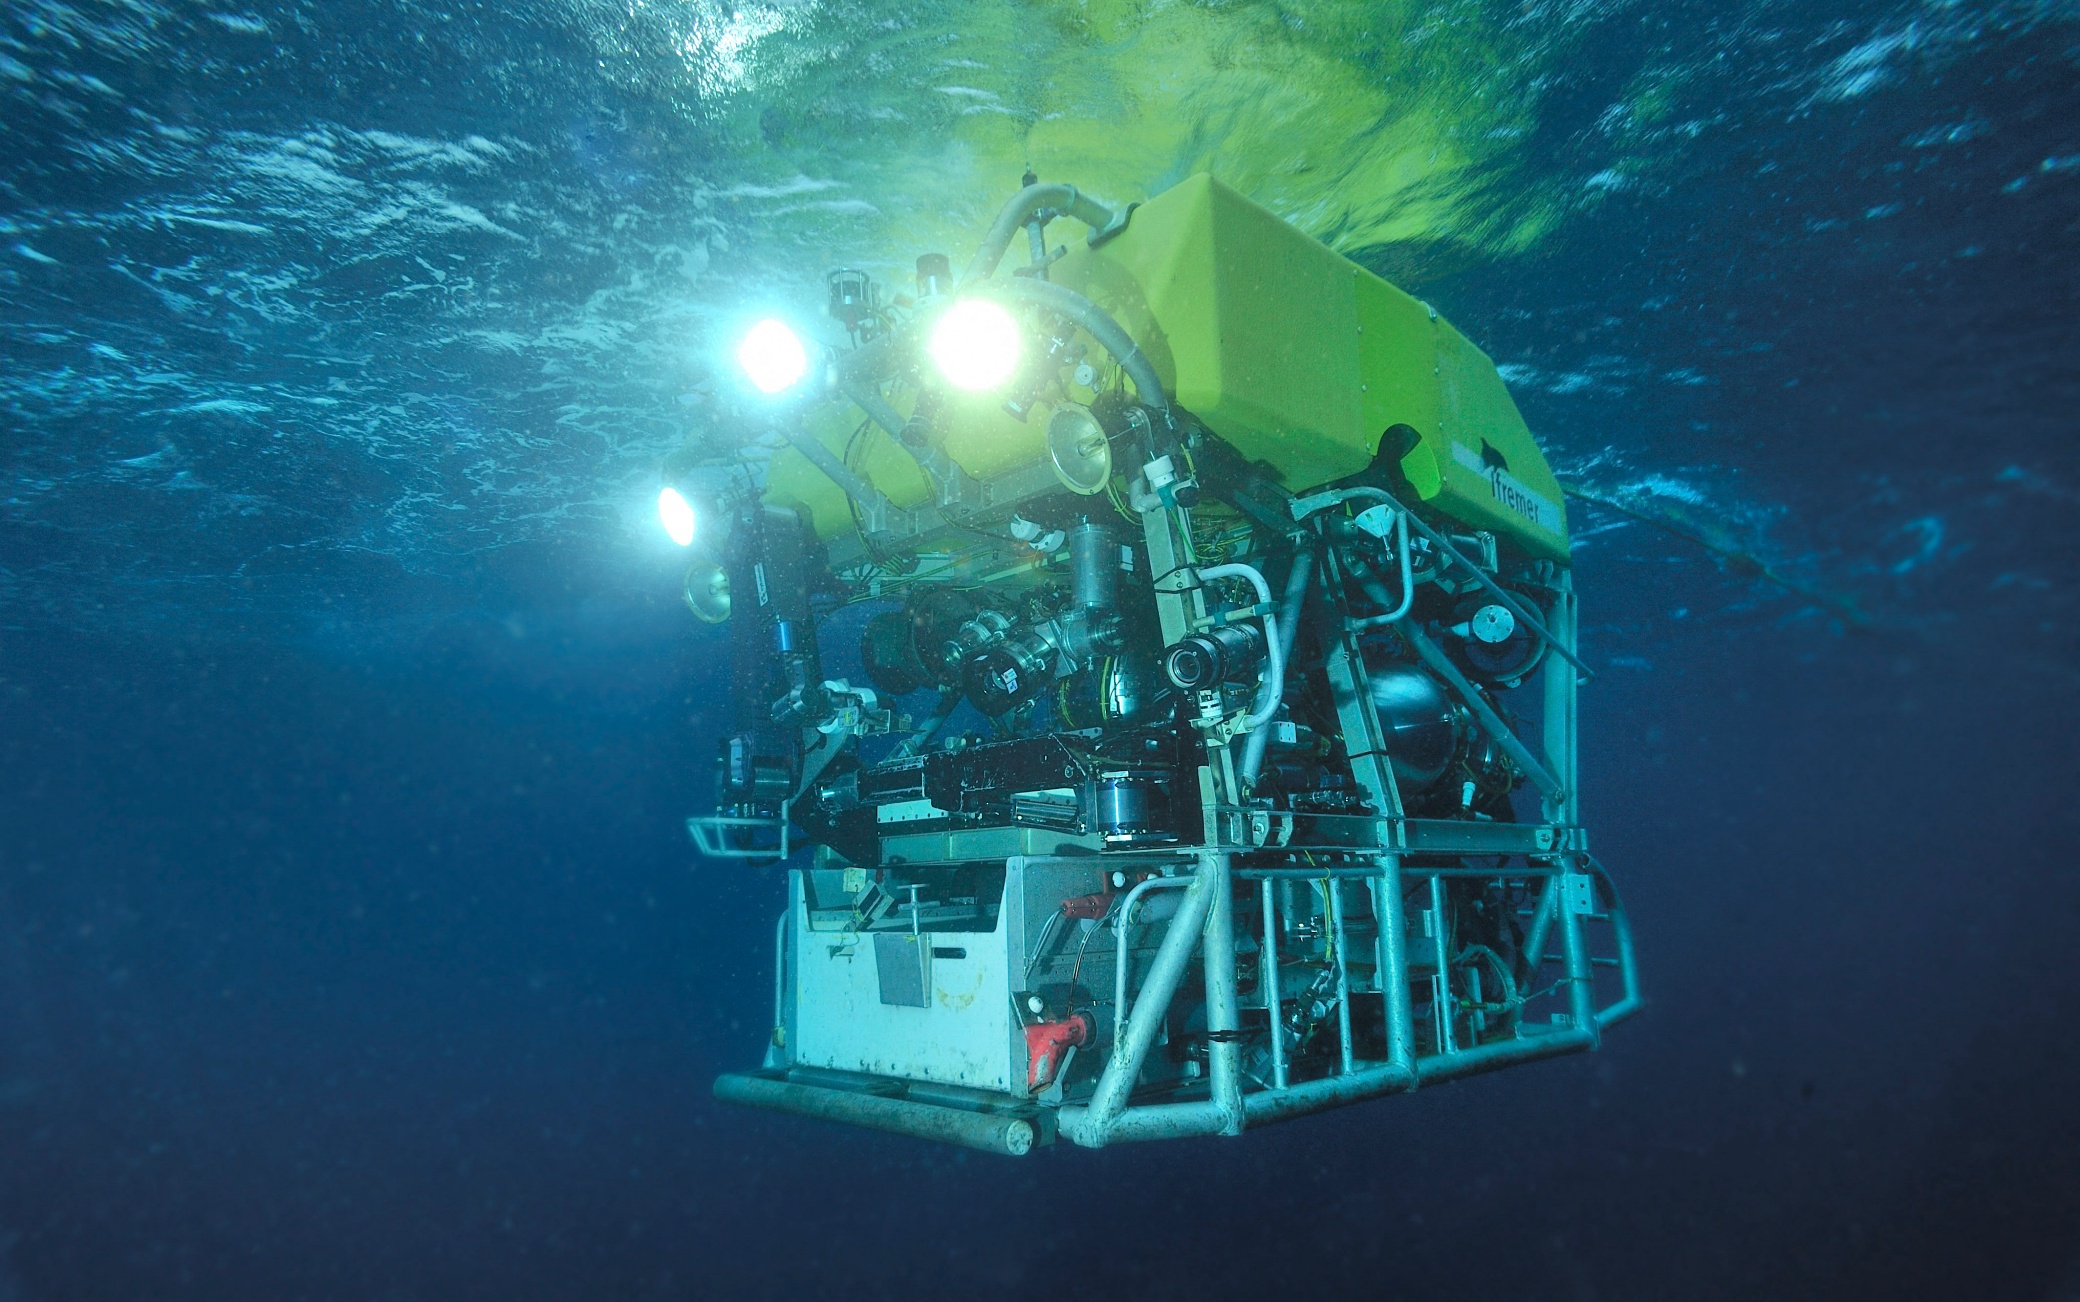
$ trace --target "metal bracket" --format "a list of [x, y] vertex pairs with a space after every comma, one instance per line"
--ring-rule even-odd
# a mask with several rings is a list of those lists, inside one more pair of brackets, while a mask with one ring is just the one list
[[1087, 239], [1087, 247], [1093, 249], [1097, 248], [1126, 231], [1134, 212], [1140, 205], [1139, 201], [1129, 203], [1122, 209], [1101, 229], [1093, 231]]
[[[716, 814], [688, 817], [686, 826], [700, 854], [705, 858], [783, 860], [790, 854], [790, 821], [787, 815], [788, 806], [784, 804], [777, 819]], [[758, 830], [777, 831], [779, 840], [776, 846], [741, 848], [730, 846], [728, 834], [730, 830]]]
[[1046, 1106], [1058, 1106], [1064, 1101], [1064, 1090], [1068, 1075], [1078, 1050], [1076, 1045], [1072, 1044], [1064, 1049], [1062, 1058], [1056, 1069], [1051, 1083], [1042, 1090], [1037, 1097], [1038, 1102]]

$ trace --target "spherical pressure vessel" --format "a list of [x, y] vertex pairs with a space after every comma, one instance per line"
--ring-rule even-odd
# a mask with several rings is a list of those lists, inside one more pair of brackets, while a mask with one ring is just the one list
[[1391, 667], [1371, 673], [1370, 690], [1385, 736], [1385, 747], [1398, 782], [1415, 789], [1427, 788], [1441, 779], [1448, 770], [1461, 742], [1461, 717], [1437, 679], [1414, 667]]

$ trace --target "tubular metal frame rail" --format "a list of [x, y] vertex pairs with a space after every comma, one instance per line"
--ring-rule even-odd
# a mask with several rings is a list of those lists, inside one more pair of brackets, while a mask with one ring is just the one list
[[[1557, 652], [1542, 664], [1544, 766], [1526, 763], [1543, 796], [1541, 824], [1406, 818], [1367, 685], [1357, 636], [1374, 621], [1353, 619], [1340, 598], [1334, 550], [1318, 545], [1312, 592], [1319, 595], [1332, 684], [1359, 785], [1381, 816], [1312, 816], [1321, 844], [1276, 844], [1268, 823], [1292, 816], [1241, 802], [1232, 747], [1208, 747], [1205, 845], [1104, 853], [1103, 866], [1155, 872], [1141, 887], [1182, 889], [1182, 900], [1130, 998], [1115, 1008], [1105, 1065], [1087, 1099], [1064, 1103], [1059, 1086], [1028, 1100], [899, 1078], [795, 1067], [777, 1050], [763, 1072], [725, 1075], [715, 1083], [719, 1099], [1017, 1155], [1060, 1135], [1085, 1148], [1121, 1141], [1240, 1134], [1247, 1128], [1542, 1058], [1595, 1049], [1604, 1030], [1638, 1011], [1641, 1001], [1630, 925], [1614, 884], [1589, 852], [1586, 831], [1577, 821], [1575, 600], [1565, 568], [1553, 569], [1542, 630]], [[1456, 877], [1537, 885], [1536, 905], [1518, 912], [1530, 925], [1519, 953], [1534, 975], [1556, 966], [1560, 975], [1547, 989], [1566, 1005], [1545, 1027], [1507, 1018], [1507, 1033], [1459, 1044], [1450, 973], [1466, 959], [1446, 952], [1446, 884]], [[1285, 1001], [1279, 987], [1279, 880], [1336, 883], [1322, 894], [1332, 931], [1338, 1051], [1327, 1075], [1295, 1081], [1278, 1021]], [[1176, 1081], [1145, 1088], [1141, 1077], [1194, 956], [1202, 964], [1208, 1050], [1203, 1097], [1180, 1098]], [[1270, 1080], [1245, 1079], [1236, 958], [1238, 884], [1251, 882], [1261, 919], [1259, 967], [1272, 1017]], [[1363, 889], [1378, 925], [1370, 989], [1354, 986], [1343, 936], [1346, 890]], [[1355, 1057], [1351, 1029], [1353, 999], [1381, 999], [1387, 1052], [1377, 1061]], [[1430, 901], [1432, 952], [1420, 961], [1408, 952], [1407, 901], [1413, 892]], [[1196, 589], [1162, 600], [1166, 634], [1205, 618], [1203, 597]], [[1159, 566], [1175, 542], [1173, 511], [1148, 511], [1148, 542]], [[789, 915], [782, 916], [778, 940], [775, 1023], [784, 1026], [787, 1006]], [[1428, 982], [1431, 1052], [1420, 1052], [1413, 984]], [[1522, 751], [1524, 742], [1488, 710], [1481, 726]], [[1598, 1003], [1597, 971], [1617, 977], [1618, 997]], [[1296, 518], [1326, 506], [1319, 497], [1292, 504]], [[1454, 672], [1448, 675], [1470, 706], [1480, 699]], [[1608, 928], [1607, 945], [1591, 946], [1590, 925]], [[1488, 855], [1509, 867], [1473, 866], [1463, 861]], [[1421, 651], [1421, 633], [1404, 629]]]

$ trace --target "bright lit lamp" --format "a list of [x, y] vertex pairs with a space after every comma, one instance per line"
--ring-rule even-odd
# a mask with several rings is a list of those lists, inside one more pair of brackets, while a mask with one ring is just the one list
[[685, 547], [692, 545], [696, 531], [696, 516], [693, 506], [675, 488], [665, 487], [658, 497], [659, 518], [666, 532], [677, 545]]
[[951, 306], [936, 323], [927, 346], [931, 357], [945, 378], [957, 388], [973, 391], [995, 389], [1009, 380], [1018, 367], [1023, 340], [1019, 324], [1003, 306], [986, 299], [962, 299]]
[[737, 360], [752, 384], [764, 394], [775, 395], [791, 387], [807, 373], [809, 356], [799, 337], [784, 322], [769, 318], [760, 321], [747, 332], [737, 351]]

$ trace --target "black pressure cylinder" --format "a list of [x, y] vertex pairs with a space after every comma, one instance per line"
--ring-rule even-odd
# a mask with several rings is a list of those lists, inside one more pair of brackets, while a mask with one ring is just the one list
[[1164, 659], [1165, 672], [1173, 684], [1185, 691], [1208, 689], [1224, 682], [1239, 681], [1262, 662], [1266, 649], [1264, 636], [1256, 626], [1247, 624], [1221, 626], [1187, 637], [1167, 650]]
[[953, 283], [949, 257], [942, 253], [929, 253], [919, 256], [916, 263], [917, 288], [920, 297], [929, 298], [950, 292]]
[[735, 666], [732, 689], [741, 726], [755, 726], [769, 717], [775, 697], [799, 681], [820, 681], [820, 665], [810, 620], [809, 585], [812, 576], [806, 524], [795, 509], [761, 505], [745, 511], [732, 535], [732, 548], [726, 561], [732, 596], [731, 628]]

